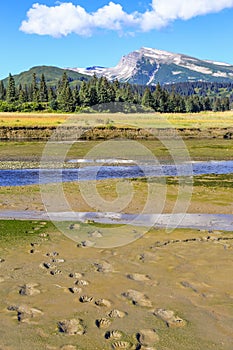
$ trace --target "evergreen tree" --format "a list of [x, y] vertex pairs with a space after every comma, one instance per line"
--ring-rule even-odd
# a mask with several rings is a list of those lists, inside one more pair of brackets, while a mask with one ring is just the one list
[[211, 109], [211, 102], [209, 97], [205, 97], [203, 100], [203, 104], [202, 102], [203, 106], [203, 109], [206, 111], [210, 111]]
[[57, 109], [58, 111], [58, 105], [56, 92], [56, 88], [49, 87], [48, 90], [48, 100], [50, 108], [56, 111]]
[[128, 83], [127, 82], [124, 88], [124, 99], [126, 102], [133, 103], [135, 102], [134, 95], [132, 91], [131, 85]]
[[65, 90], [64, 93], [64, 101], [63, 108], [62, 110], [66, 112], [73, 112], [74, 110], [74, 104], [72, 91], [69, 85], [68, 85]]
[[106, 77], [101, 77], [99, 81], [98, 88], [98, 102], [101, 104], [103, 104], [107, 103], [112, 102], [113, 96], [113, 92], [110, 86], [110, 84]]
[[62, 81], [59, 84], [58, 91], [57, 100], [59, 107], [62, 111], [69, 112], [73, 111], [74, 107], [73, 97], [71, 89], [69, 84], [69, 80], [66, 72], [64, 72], [62, 77]]
[[115, 89], [115, 101], [118, 102], [124, 102], [125, 96], [124, 89], [119, 87], [118, 89]]
[[230, 98], [227, 97], [223, 98], [221, 102], [222, 110], [222, 111], [226, 111], [230, 109], [230, 104], [229, 99]]
[[75, 108], [80, 105], [79, 92], [78, 86], [76, 84], [75, 89], [74, 87], [72, 94], [73, 92], [73, 98], [74, 108]]
[[12, 103], [16, 101], [16, 93], [15, 82], [14, 78], [10, 73], [8, 79], [8, 84], [6, 92], [6, 100], [8, 103]]
[[191, 113], [194, 112], [194, 106], [192, 96], [189, 96], [186, 100], [186, 111], [187, 113]]
[[142, 98], [142, 105], [146, 107], [150, 107], [153, 108], [154, 104], [154, 99], [150, 89], [147, 87], [145, 90], [145, 91]]
[[33, 73], [32, 80], [31, 88], [32, 96], [32, 101], [35, 102], [39, 102], [40, 99], [38, 86], [37, 81], [36, 73]]
[[57, 99], [56, 90], [55, 88], [49, 87], [48, 90], [48, 100], [49, 102], [53, 100], [56, 100]]
[[97, 76], [96, 75], [95, 73], [94, 75], [89, 82], [91, 86], [94, 86], [97, 90], [98, 80], [99, 80]]
[[41, 76], [39, 92], [39, 98], [40, 102], [48, 102], [48, 91], [46, 83], [44, 74], [41, 75]]
[[160, 97], [158, 101], [158, 105], [157, 110], [162, 113], [168, 112], [167, 111], [167, 107], [168, 97], [169, 97], [167, 92], [166, 91], [161, 89]]
[[27, 101], [26, 95], [24, 89], [23, 89], [21, 84], [20, 83], [18, 90], [18, 97], [19, 103], [23, 103]]
[[96, 105], [98, 102], [98, 97], [96, 87], [94, 85], [90, 85], [88, 89], [89, 105], [92, 106]]
[[174, 112], [177, 106], [176, 93], [175, 95], [174, 89], [171, 94], [170, 94], [168, 98], [167, 105], [168, 112], [172, 112], [170, 113]]
[[174, 112], [185, 113], [186, 111], [185, 101], [183, 97], [180, 95], [176, 95], [176, 105], [177, 107], [178, 105], [178, 109], [176, 106], [174, 111]]
[[116, 93], [120, 88], [120, 84], [118, 80], [116, 79], [115, 79], [112, 84], [113, 87]]
[[159, 111], [161, 106], [160, 107], [160, 102], [162, 94], [162, 89], [160, 84], [158, 83], [157, 82], [156, 88], [152, 95], [153, 97], [154, 102], [153, 103], [153, 107], [155, 111]]
[[86, 107], [84, 106], [88, 106], [90, 105], [89, 100], [89, 89], [88, 85], [86, 81], [83, 81], [81, 84], [79, 92], [79, 97], [80, 105]]
[[221, 111], [221, 102], [220, 98], [215, 98], [213, 104], [213, 111], [217, 112], [215, 111]]
[[5, 100], [6, 96], [6, 89], [5, 89], [3, 81], [1, 79], [0, 84], [0, 100]]

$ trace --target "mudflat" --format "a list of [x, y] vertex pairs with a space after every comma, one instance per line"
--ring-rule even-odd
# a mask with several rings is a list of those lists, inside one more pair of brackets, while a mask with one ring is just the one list
[[[97, 228], [90, 229], [86, 241], [76, 242], [66, 237], [48, 221], [0, 220], [0, 349], [7, 350], [76, 350], [106, 350], [110, 349], [173, 350], [232, 350], [233, 336], [233, 281], [231, 277], [233, 268], [232, 252], [233, 246], [233, 237], [232, 232], [187, 229], [166, 230], [153, 228], [147, 233], [130, 244], [114, 248], [102, 249], [89, 246], [90, 237], [101, 240], [108, 226], [99, 224]], [[233, 189], [232, 174], [227, 175], [207, 175], [194, 177], [192, 192], [187, 213], [232, 214], [232, 193]], [[45, 143], [10, 142], [0, 143], [2, 165], [3, 169], [38, 167]], [[0, 187], [0, 210], [26, 211], [32, 210], [43, 212], [44, 206], [38, 185], [16, 187]], [[185, 140], [192, 159], [232, 159], [233, 149], [231, 139], [223, 139]], [[141, 213], [147, 197], [147, 182], [143, 179], [132, 179], [134, 199], [123, 211], [130, 214]], [[157, 186], [158, 193], [167, 193], [162, 213], [171, 213], [177, 200], [179, 190], [178, 179], [169, 177], [165, 183], [158, 181]], [[89, 204], [84, 201], [77, 183], [67, 183], [62, 185], [65, 197], [74, 211], [93, 211]], [[101, 197], [110, 202], [117, 198], [117, 179], [97, 181], [96, 187]], [[66, 160], [85, 157], [87, 152], [97, 145], [96, 141], [76, 143], [67, 156]], [[169, 160], [169, 152], [157, 141], [141, 141], [158, 159]], [[72, 234], [81, 231], [82, 226], [78, 223], [64, 222], [64, 227]], [[137, 228], [126, 225], [125, 234], [134, 229], [136, 238]], [[230, 117], [226, 129], [232, 124]], [[207, 121], [212, 124], [212, 117]]]
[[[25, 234], [26, 239], [13, 244], [9, 240], [1, 244], [0, 261], [0, 340], [1, 348], [5, 350], [50, 349], [127, 349], [188, 350], [207, 349], [231, 350], [233, 337], [232, 323], [233, 319], [232, 303], [233, 299], [232, 261], [233, 237], [231, 233], [177, 229], [169, 233], [165, 230], [153, 229], [142, 237], [130, 244], [119, 248], [100, 249], [84, 247], [65, 236], [47, 222], [31, 222], [32, 227], [31, 235]], [[101, 240], [101, 224], [97, 230]], [[97, 236], [96, 231], [89, 234]]]

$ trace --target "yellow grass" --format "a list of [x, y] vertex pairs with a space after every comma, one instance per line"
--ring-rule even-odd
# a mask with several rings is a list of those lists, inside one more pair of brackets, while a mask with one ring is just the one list
[[74, 114], [42, 113], [10, 113], [4, 112], [0, 113], [0, 127], [3, 126], [23, 126], [27, 127], [32, 126], [56, 126], [65, 122], [70, 123], [77, 123], [83, 126], [112, 125], [118, 127], [134, 127], [153, 128], [164, 127], [191, 128], [199, 128], [203, 129], [213, 127], [233, 127], [233, 111], [228, 111], [226, 112], [212, 112], [190, 113], [183, 114], [181, 113], [173, 113], [162, 114], [156, 113], [146, 113], [132, 114], [114, 113]]
[[19, 127], [26, 126], [24, 127], [31, 126], [56, 126], [59, 124], [63, 123], [68, 117], [68, 115], [60, 114], [54, 114], [50, 113], [46, 114], [32, 113], [15, 113], [1, 112], [0, 115], [0, 127], [3, 126], [10, 126], [14, 127], [21, 126]]

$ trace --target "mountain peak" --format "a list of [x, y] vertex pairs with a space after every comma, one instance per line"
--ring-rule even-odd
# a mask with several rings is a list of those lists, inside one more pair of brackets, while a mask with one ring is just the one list
[[97, 66], [86, 68], [69, 68], [84, 74], [91, 75], [95, 74], [98, 76], [105, 76], [110, 80], [117, 79], [122, 82], [127, 82], [137, 84], [150, 85], [154, 85], [158, 83], [165, 84], [170, 83], [194, 81], [219, 82], [233, 82], [233, 66], [229, 64], [195, 58], [184, 54], [170, 52], [154, 48], [142, 47], [140, 49], [123, 56], [115, 67], [109, 68], [105, 68]]

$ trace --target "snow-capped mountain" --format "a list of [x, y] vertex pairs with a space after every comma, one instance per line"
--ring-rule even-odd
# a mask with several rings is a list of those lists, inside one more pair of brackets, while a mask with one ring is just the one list
[[105, 76], [110, 80], [118, 79], [119, 81], [145, 85], [154, 85], [158, 82], [163, 84], [192, 81], [223, 82], [233, 82], [233, 65], [225, 63], [217, 62], [206, 60], [202, 60], [182, 54], [173, 53], [156, 49], [148, 48], [143, 47], [139, 50], [134, 51], [122, 57], [118, 64], [114, 67], [110, 68], [95, 66], [87, 68], [68, 68], [71, 70], [84, 74], [90, 75]]

